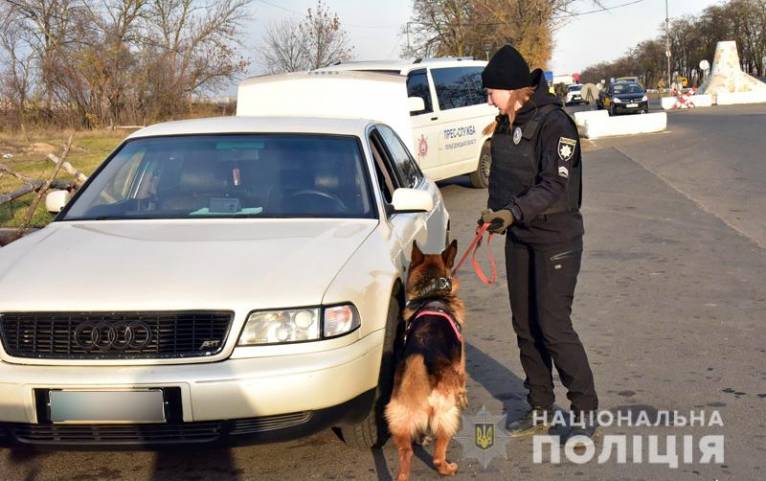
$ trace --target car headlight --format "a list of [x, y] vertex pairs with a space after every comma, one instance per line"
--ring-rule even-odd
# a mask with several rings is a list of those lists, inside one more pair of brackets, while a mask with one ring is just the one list
[[641, 102], [647, 102], [648, 100], [648, 96], [646, 95], [644, 95], [641, 100], [643, 101]]
[[615, 97], [613, 100], [613, 103], [622, 103], [622, 102], [619, 98]]
[[319, 340], [349, 333], [360, 325], [359, 315], [353, 305], [341, 305], [324, 308], [304, 308], [253, 312], [249, 315], [238, 341], [239, 346], [288, 343]]

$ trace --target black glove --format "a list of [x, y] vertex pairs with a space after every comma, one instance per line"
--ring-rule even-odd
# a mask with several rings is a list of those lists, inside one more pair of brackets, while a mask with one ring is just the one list
[[510, 210], [502, 209], [495, 211], [487, 209], [482, 212], [482, 216], [480, 220], [480, 224], [489, 223], [491, 224], [488, 230], [493, 233], [502, 234], [514, 223], [514, 217]]

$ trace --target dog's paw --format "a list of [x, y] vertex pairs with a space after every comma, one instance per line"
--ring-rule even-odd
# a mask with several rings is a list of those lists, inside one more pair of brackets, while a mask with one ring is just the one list
[[443, 476], [450, 476], [455, 475], [458, 469], [457, 463], [450, 463], [445, 461], [436, 465], [436, 468], [439, 474]]

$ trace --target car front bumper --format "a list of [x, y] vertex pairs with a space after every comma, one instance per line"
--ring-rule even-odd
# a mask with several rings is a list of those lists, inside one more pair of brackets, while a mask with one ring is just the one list
[[[217, 442], [239, 436], [256, 441], [304, 435], [336, 424], [361, 420], [371, 407], [381, 359], [384, 332], [380, 329], [349, 345], [328, 351], [290, 355], [225, 360], [221, 362], [173, 365], [115, 366], [38, 366], [0, 363], [0, 441], [16, 443], [63, 445], [123, 445], [130, 444], [147, 445], [180, 442]], [[174, 403], [165, 398], [167, 423], [158, 424], [52, 424], [46, 416], [45, 393], [55, 389], [111, 391], [146, 389], [162, 389], [173, 393]]]
[[[628, 102], [622, 103], [613, 103], [615, 112], [620, 113], [639, 112], [644, 110], [648, 111], [648, 102], [644, 101], [640, 102], [636, 102], [632, 103]], [[629, 107], [629, 105], [636, 105], [633, 107]]]

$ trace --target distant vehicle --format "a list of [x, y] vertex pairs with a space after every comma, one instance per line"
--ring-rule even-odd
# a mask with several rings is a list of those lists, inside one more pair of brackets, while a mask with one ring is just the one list
[[610, 115], [617, 115], [621, 113], [648, 113], [648, 98], [646, 94], [646, 90], [639, 84], [634, 82], [616, 82], [611, 84], [600, 92], [597, 104], [598, 109], [607, 109]]
[[583, 85], [579, 84], [568, 85], [565, 100], [565, 104], [570, 105], [584, 103], [588, 103], [582, 96], [582, 91]]

